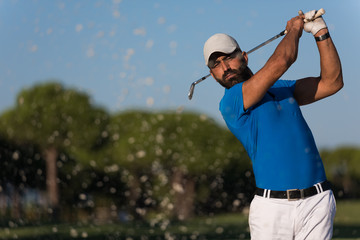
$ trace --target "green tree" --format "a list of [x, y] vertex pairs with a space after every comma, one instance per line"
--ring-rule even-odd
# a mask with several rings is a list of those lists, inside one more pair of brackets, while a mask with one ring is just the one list
[[54, 82], [47, 82], [22, 91], [18, 94], [15, 107], [5, 112], [0, 118], [1, 131], [7, 139], [21, 143], [29, 143], [38, 145], [46, 161], [46, 183], [50, 207], [53, 209], [55, 218], [59, 205], [59, 193], [57, 171], [57, 162], [60, 152], [64, 151], [75, 158], [81, 163], [87, 163], [89, 160], [90, 151], [95, 149], [101, 145], [106, 137], [104, 130], [108, 120], [108, 115], [102, 108], [93, 106], [88, 95], [77, 91], [73, 89], [66, 89], [61, 84]]
[[107, 161], [102, 161], [98, 164], [105, 168], [113, 168], [123, 172], [123, 177], [129, 188], [127, 195], [130, 205], [137, 208], [138, 214], [145, 214], [147, 205], [160, 207], [163, 213], [167, 211], [180, 219], [186, 219], [193, 214], [197, 199], [196, 191], [202, 196], [198, 199], [206, 199], [211, 193], [212, 189], [208, 185], [204, 186], [202, 184], [209, 184], [209, 179], [214, 179], [213, 188], [222, 184], [216, 184], [225, 169], [235, 158], [243, 168], [250, 168], [250, 162], [243, 148], [230, 132], [206, 116], [192, 113], [173, 113], [169, 112], [155, 113], [136, 111], [129, 111], [112, 117], [108, 130], [110, 139], [109, 144]]
[[322, 150], [321, 155], [324, 161], [327, 176], [334, 186], [337, 197], [343, 198], [350, 197], [359, 197], [360, 195], [358, 190], [360, 186], [360, 149], [355, 147], [341, 147], [331, 150]]
[[44, 162], [35, 146], [31, 145], [19, 145], [5, 140], [0, 134], [0, 194], [5, 194], [11, 200], [2, 202], [2, 208], [6, 208], [8, 210], [3, 212], [1, 219], [0, 224], [7, 223], [9, 219], [18, 223], [20, 219], [24, 219], [24, 209], [22, 208], [21, 199], [26, 188], [36, 188], [34, 187], [42, 188], [45, 182], [44, 179], [43, 171], [40, 170], [44, 168]]

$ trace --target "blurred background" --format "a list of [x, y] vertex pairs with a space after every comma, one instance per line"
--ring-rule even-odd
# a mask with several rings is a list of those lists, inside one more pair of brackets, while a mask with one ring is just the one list
[[[249, 50], [285, 29], [287, 21], [301, 11], [324, 8], [326, 12], [324, 17], [341, 59], [345, 86], [338, 94], [301, 108], [312, 131], [324, 161], [328, 178], [332, 181], [338, 202], [338, 212], [334, 233], [335, 238], [360, 238], [360, 213], [353, 210], [360, 209], [359, 193], [360, 175], [360, 120], [357, 67], [360, 50], [357, 43], [360, 36], [358, 31], [360, 2], [356, 0], [338, 1], [268, 1], [202, 0], [198, 1], [62, 0], [0, 0], [0, 239], [46, 239], [50, 236], [60, 239], [217, 239], [248, 239], [247, 210], [255, 188], [250, 160], [240, 143], [228, 132], [217, 106], [225, 90], [210, 77], [196, 86], [192, 101], [187, 99], [190, 83], [209, 73], [203, 58], [203, 44], [213, 34], [221, 32], [234, 36], [244, 51]], [[319, 57], [313, 35], [304, 32], [300, 42], [298, 59], [281, 79], [297, 79], [320, 74]], [[255, 72], [263, 66], [281, 39], [278, 39], [249, 55], [249, 66]]]

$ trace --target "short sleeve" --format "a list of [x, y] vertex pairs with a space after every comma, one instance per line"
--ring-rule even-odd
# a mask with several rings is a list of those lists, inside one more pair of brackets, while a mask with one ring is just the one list
[[240, 83], [235, 85], [231, 88], [225, 90], [225, 94], [220, 103], [219, 109], [226, 123], [231, 125], [233, 126], [238, 125], [244, 115], [248, 110], [244, 110], [243, 98], [242, 87], [243, 83]]

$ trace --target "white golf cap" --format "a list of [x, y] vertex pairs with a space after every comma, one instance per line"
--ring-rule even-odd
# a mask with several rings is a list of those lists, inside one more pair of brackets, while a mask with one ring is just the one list
[[230, 36], [226, 34], [221, 33], [217, 33], [212, 36], [205, 42], [204, 47], [204, 57], [206, 65], [208, 66], [210, 55], [216, 52], [219, 52], [227, 54], [228, 54], [232, 53], [236, 48], [241, 49], [235, 39]]

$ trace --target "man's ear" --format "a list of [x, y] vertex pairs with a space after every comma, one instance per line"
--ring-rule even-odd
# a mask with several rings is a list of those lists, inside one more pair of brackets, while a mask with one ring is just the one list
[[212, 77], [215, 79], [213, 74], [211, 70], [211, 68], [209, 71]]
[[216, 80], [216, 82], [220, 83], [219, 82], [214, 76], [214, 73], [213, 75], [211, 68], [210, 71], [211, 76]]
[[248, 56], [246, 52], [244, 51], [243, 50], [242, 55], [244, 58], [246, 62], [247, 65], [248, 63]]
[[214, 76], [214, 75], [211, 70], [210, 68], [210, 73], [213, 78], [218, 82], [218, 81]]

